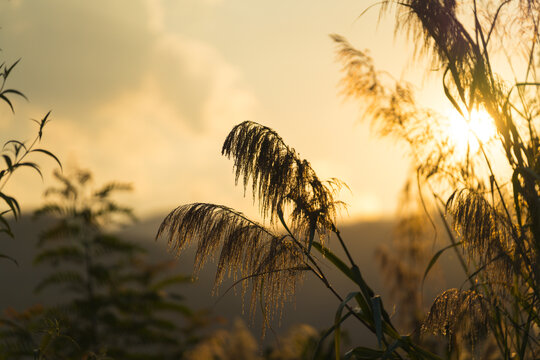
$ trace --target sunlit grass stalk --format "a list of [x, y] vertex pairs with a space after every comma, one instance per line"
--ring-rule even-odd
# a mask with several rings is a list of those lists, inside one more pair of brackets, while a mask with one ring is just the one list
[[[453, 149], [443, 144], [444, 134], [433, 130], [430, 125], [438, 123], [440, 116], [435, 110], [420, 108], [414, 99], [410, 84], [392, 79], [376, 69], [368, 55], [353, 48], [341, 37], [333, 36], [339, 45], [339, 56], [344, 64], [344, 95], [362, 99], [366, 112], [383, 135], [392, 135], [407, 142], [410, 146], [419, 185], [429, 188], [446, 232], [454, 249], [466, 274], [471, 289], [479, 292], [488, 300], [492, 320], [489, 324], [502, 355], [523, 358], [539, 357], [540, 351], [537, 340], [530, 336], [540, 328], [540, 321], [537, 315], [540, 302], [540, 150], [538, 134], [538, 65], [537, 46], [540, 6], [536, 1], [521, 0], [500, 2], [494, 12], [475, 0], [467, 2], [425, 0], [387, 1], [381, 5], [383, 13], [394, 6], [398, 15], [397, 29], [406, 29], [422, 41], [416, 43], [420, 54], [429, 57], [441, 70], [444, 94], [449, 102], [464, 119], [469, 120], [473, 109], [484, 108], [493, 120], [498, 135], [493, 144], [503, 151], [512, 174], [510, 179], [501, 180], [493, 168], [493, 161], [481, 140], [474, 134], [479, 145], [479, 154], [472, 152], [468, 142], [465, 158], [461, 163], [453, 157]], [[515, 77], [514, 85], [508, 86], [496, 72], [491, 62], [495, 41], [506, 41], [511, 30], [502, 28], [507, 20], [521, 30], [514, 43], [522, 48], [526, 63], [524, 78]], [[487, 168], [487, 177], [477, 175], [473, 168], [479, 165]], [[513, 54], [506, 53], [506, 48], [502, 46], [512, 69]], [[486, 189], [491, 189], [491, 200], [485, 196]], [[457, 244], [462, 244], [462, 254], [458, 251]], [[513, 89], [517, 89], [517, 96], [511, 97]], [[423, 131], [431, 136], [417, 136]], [[449, 201], [442, 201], [442, 197], [449, 197]], [[439, 198], [445, 211], [439, 207]]]
[[[156, 238], [166, 235], [170, 247], [178, 253], [191, 241], [198, 239], [195, 268], [200, 269], [209, 253], [221, 250], [215, 286], [222, 282], [223, 274], [240, 270], [245, 295], [245, 281], [250, 280], [252, 284], [251, 313], [257, 300], [261, 305], [265, 324], [275, 311], [267, 311], [269, 305], [278, 306], [275, 296], [283, 298], [288, 295], [283, 284], [294, 284], [301, 272], [292, 273], [286, 270], [297, 264], [304, 264], [308, 270], [316, 276], [340, 303], [333, 332], [335, 336], [336, 357], [340, 357], [340, 326], [343, 316], [355, 319], [368, 328], [376, 337], [383, 348], [382, 353], [401, 359], [400, 351], [422, 358], [435, 359], [434, 355], [414, 345], [407, 336], [401, 336], [392, 323], [380, 299], [366, 283], [335, 224], [334, 215], [339, 202], [333, 199], [334, 186], [340, 182], [334, 180], [325, 183], [319, 180], [308, 162], [299, 158], [294, 150], [286, 145], [273, 130], [252, 122], [245, 122], [236, 126], [227, 137], [222, 154], [233, 157], [237, 180], [242, 178], [244, 189], [251, 180], [253, 193], [258, 198], [261, 214], [270, 218], [273, 223], [277, 219], [285, 230], [286, 235], [278, 235], [248, 219], [244, 215], [224, 206], [208, 204], [194, 204], [181, 206], [169, 214], [160, 227]], [[345, 298], [336, 291], [320, 266], [321, 261], [313, 256], [311, 249], [318, 251], [326, 261], [359, 286], [360, 291], [352, 292]], [[323, 240], [331, 233], [335, 233], [350, 265], [347, 265], [324, 245]], [[290, 245], [284, 250], [299, 254], [283, 264], [270, 250], [289, 241]], [[361, 310], [354, 309], [348, 302], [355, 299]], [[283, 207], [289, 208], [289, 223], [285, 218]], [[319, 241], [314, 239], [317, 233]], [[341, 313], [346, 308], [346, 315]]]

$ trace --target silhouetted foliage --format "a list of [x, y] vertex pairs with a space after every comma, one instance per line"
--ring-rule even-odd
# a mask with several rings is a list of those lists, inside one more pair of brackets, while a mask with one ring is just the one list
[[[423, 274], [416, 272], [409, 283], [421, 282], [445, 251], [454, 249], [467, 278], [468, 289], [449, 289], [437, 298], [422, 325], [417, 321], [413, 333], [428, 332], [453, 336], [453, 346], [473, 354], [488, 331], [503, 358], [533, 359], [539, 357], [540, 251], [540, 171], [538, 127], [539, 82], [537, 78], [540, 5], [537, 1], [513, 0], [499, 2], [485, 1], [408, 0], [381, 2], [381, 14], [395, 10], [397, 17], [396, 33], [405, 30], [416, 40], [417, 56], [428, 58], [441, 75], [442, 93], [469, 127], [463, 135], [467, 140], [466, 151], [461, 155], [456, 143], [450, 139], [448, 125], [456, 120], [418, 103], [411, 85], [376, 69], [372, 60], [365, 52], [356, 49], [341, 36], [333, 35], [344, 70], [343, 91], [345, 96], [360, 100], [366, 115], [381, 135], [403, 140], [409, 145], [413, 170], [406, 190], [419, 196], [421, 209], [437, 231], [432, 213], [439, 217], [450, 243], [433, 256]], [[419, 338], [399, 334], [385, 310], [381, 300], [364, 281], [335, 224], [335, 216], [339, 203], [333, 199], [336, 182], [322, 183], [307, 161], [303, 160], [270, 128], [251, 122], [245, 122], [236, 126], [226, 139], [222, 153], [233, 158], [236, 180], [242, 179], [245, 190], [251, 180], [253, 196], [258, 199], [261, 215], [270, 220], [270, 228], [253, 223], [237, 212], [219, 205], [195, 204], [179, 207], [164, 220], [157, 237], [167, 233], [170, 246], [178, 252], [190, 241], [199, 241], [197, 266], [201, 266], [206, 256], [222, 249], [217, 284], [221, 281], [223, 272], [241, 270], [241, 280], [250, 279], [255, 290], [260, 288], [259, 278], [267, 274], [257, 271], [273, 260], [273, 271], [302, 267], [315, 274], [340, 301], [335, 323], [328, 333], [334, 333], [336, 358], [340, 357], [340, 323], [349, 317], [356, 318], [376, 335], [380, 349], [352, 348], [345, 358], [398, 358], [433, 359], [438, 357], [418, 347]], [[357, 284], [360, 290], [343, 297], [332, 288], [319, 264], [328, 261]], [[477, 111], [486, 111], [492, 118], [497, 134], [489, 140], [481, 141], [470, 125]], [[270, 251], [263, 258], [256, 255], [259, 244], [285, 244], [294, 262], [284, 262]], [[508, 82], [495, 70], [493, 58], [498, 51], [507, 57], [510, 69], [524, 71]], [[264, 304], [273, 296], [283, 299], [282, 277], [277, 276], [263, 281], [271, 289], [258, 299]], [[351, 265], [346, 264], [320, 241], [334, 231]], [[404, 219], [415, 219], [417, 209], [403, 213]], [[495, 350], [487, 344], [482, 356], [492, 356]], [[275, 235], [277, 219], [285, 231], [283, 235]], [[239, 267], [253, 253], [255, 264]], [[320, 260], [312, 254], [312, 247], [325, 258]], [[501, 159], [506, 162], [502, 168], [493, 165]], [[415, 292], [403, 292], [406, 302]], [[409, 242], [404, 249], [413, 251], [414, 242]], [[478, 147], [470, 146], [471, 137], [477, 140]], [[410, 266], [401, 274], [413, 274]], [[354, 299], [359, 308], [347, 305]], [[420, 254], [408, 253], [411, 260]]]
[[[472, 138], [479, 143], [475, 150], [468, 139], [466, 153], [460, 156], [449, 135], [448, 124], [455, 121], [433, 109], [420, 106], [410, 85], [393, 79], [375, 68], [372, 60], [365, 52], [355, 49], [342, 36], [332, 36], [338, 45], [338, 55], [344, 66], [343, 86], [345, 95], [359, 100], [367, 116], [383, 136], [391, 135], [409, 144], [413, 169], [408, 190], [416, 189], [428, 218], [439, 217], [451, 243], [435, 254], [426, 271], [425, 276], [443, 252], [454, 248], [467, 278], [468, 289], [449, 289], [437, 298], [423, 325], [423, 331], [453, 336], [460, 333], [478, 344], [480, 334], [490, 333], [488, 341], [495, 341], [502, 358], [533, 359], [540, 357], [538, 308], [540, 304], [540, 179], [538, 89], [538, 24], [540, 5], [537, 1], [470, 1], [408, 0], [403, 2], [391, 1], [382, 3], [382, 14], [395, 9], [398, 33], [404, 30], [414, 38], [418, 56], [429, 59], [442, 77], [442, 93], [467, 125], [472, 123], [476, 111], [482, 110], [488, 113], [497, 132], [493, 139], [482, 141], [471, 125], [462, 135], [466, 139]], [[514, 79], [505, 79], [503, 73], [510, 68]], [[501, 65], [500, 58], [507, 58], [507, 64]]]
[[[33, 120], [38, 126], [38, 132], [35, 138], [29, 143], [22, 142], [18, 140], [9, 140], [4, 143], [1, 154], [4, 166], [0, 168], [0, 201], [7, 209], [0, 209], [0, 233], [4, 233], [13, 238], [13, 234], [7, 216], [12, 215], [16, 220], [20, 216], [21, 210], [18, 200], [14, 197], [5, 193], [4, 189], [15, 171], [22, 168], [30, 168], [34, 170], [42, 177], [42, 174], [39, 165], [31, 158], [37, 154], [42, 154], [53, 159], [61, 166], [59, 159], [51, 152], [42, 148], [38, 148], [38, 144], [42, 140], [44, 127], [50, 120], [50, 111], [40, 120]], [[12, 112], [15, 112], [12, 97], [17, 96], [26, 99], [26, 96], [18, 90], [7, 87], [7, 81], [9, 76], [18, 63], [19, 60], [10, 65], [4, 63], [0, 64], [0, 100], [9, 106]], [[4, 258], [16, 262], [16, 259], [14, 259], [7, 254], [0, 252], [0, 258]]]
[[[352, 258], [335, 224], [335, 213], [341, 202], [334, 200], [335, 191], [341, 184], [337, 179], [321, 182], [307, 161], [299, 158], [294, 150], [285, 144], [275, 131], [254, 122], [243, 122], [232, 129], [223, 146], [223, 154], [233, 157], [237, 180], [242, 177], [245, 189], [250, 181], [262, 215], [272, 220], [267, 228], [248, 219], [243, 215], [225, 206], [199, 203], [180, 206], [169, 214], [162, 223], [156, 238], [166, 237], [172, 250], [178, 254], [191, 241], [198, 241], [195, 269], [200, 268], [208, 255], [221, 251], [216, 278], [216, 285], [220, 284], [224, 274], [237, 278], [239, 271], [245, 294], [248, 280], [252, 284], [251, 309], [260, 302], [266, 326], [274, 313], [280, 310], [283, 303], [294, 291], [297, 282], [307, 270], [315, 275], [336, 297], [339, 302], [335, 324], [323, 337], [333, 334], [336, 357], [340, 355], [341, 323], [350, 317], [355, 318], [370, 329], [381, 343], [390, 347], [386, 350], [390, 356], [400, 346], [407, 352], [419, 358], [435, 358], [435, 356], [413, 344], [408, 337], [401, 337], [393, 325], [380, 299], [365, 282], [358, 267]], [[334, 289], [326, 276], [322, 266], [322, 262], [334, 266], [357, 285], [359, 289], [344, 297]], [[347, 265], [321, 241], [331, 233], [336, 235], [351, 265]], [[348, 303], [354, 299], [359, 308], [352, 308]], [[284, 230], [278, 236], [277, 219]], [[317, 258], [311, 249], [315, 250], [324, 257]], [[391, 338], [397, 345], [390, 346]], [[385, 353], [376, 351], [377, 356]]]
[[[38, 354], [40, 359], [77, 358], [152, 359], [175, 359], [181, 356], [188, 345], [197, 340], [196, 330], [201, 326], [199, 315], [185, 305], [175, 285], [191, 282], [191, 277], [170, 274], [174, 264], [169, 262], [155, 264], [147, 263], [144, 256], [146, 250], [140, 245], [111, 234], [111, 225], [134, 219], [131, 209], [117, 204], [112, 197], [119, 191], [125, 191], [132, 188], [126, 184], [111, 182], [95, 190], [91, 188], [91, 173], [76, 169], [72, 174], [66, 175], [55, 172], [55, 176], [60, 185], [46, 190], [48, 202], [36, 211], [36, 216], [48, 216], [56, 219], [56, 223], [41, 234], [38, 245], [40, 249], [34, 260], [36, 265], [48, 264], [54, 270], [38, 284], [35, 290], [39, 292], [55, 288], [64, 294], [62, 303], [42, 310], [39, 316], [8, 315], [1, 321], [4, 325], [2, 338], [6, 340], [0, 347], [0, 358], [22, 358]], [[44, 347], [43, 332], [37, 329], [52, 322], [57, 325], [56, 338], [61, 340], [69, 337], [70, 341], [55, 341]], [[8, 341], [7, 334], [18, 331], [13, 341]]]

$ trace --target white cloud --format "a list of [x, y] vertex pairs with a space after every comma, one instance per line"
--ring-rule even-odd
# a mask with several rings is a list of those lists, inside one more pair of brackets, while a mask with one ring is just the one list
[[210, 123], [214, 125], [228, 121], [233, 117], [237, 119], [252, 113], [256, 103], [255, 98], [241, 83], [238, 71], [224, 61], [216, 51], [207, 45], [200, 42], [177, 35], [168, 34], [160, 37], [156, 42], [150, 74], [155, 80], [162, 97], [172, 104], [177, 113], [187, 121], [193, 129], [202, 130]]
[[157, 81], [156, 91], [177, 110], [178, 114], [195, 129], [202, 129], [216, 112], [236, 113], [234, 109], [253, 106], [253, 97], [240, 81], [239, 72], [224, 60], [217, 51], [207, 44], [181, 35], [166, 32], [162, 25], [163, 4], [155, 0], [119, 0], [98, 5], [84, 1], [64, 0], [21, 1], [17, 6], [6, 2], [0, 7], [2, 28], [0, 35], [4, 50], [14, 58], [21, 56], [23, 60], [14, 79], [18, 87], [24, 90], [33, 102], [42, 105], [46, 108], [53, 107], [58, 115], [69, 117], [76, 121], [86, 121], [103, 104], [132, 91], [138, 91], [149, 74]]
[[[232, 125], [249, 117], [257, 106], [255, 98], [242, 82], [240, 72], [224, 60], [216, 50], [198, 40], [166, 32], [161, 23], [162, 3], [149, 0], [126, 0], [96, 4], [84, 1], [53, 0], [49, 1], [36, 0], [0, 5], [1, 40], [8, 53], [23, 56], [23, 62], [14, 80], [18, 87], [30, 96], [32, 113], [42, 113], [52, 108], [55, 121], [46, 134], [50, 148], [64, 160], [74, 157], [81, 166], [95, 171], [97, 179], [108, 180], [133, 181], [136, 189], [136, 206], [147, 210], [161, 206], [171, 206], [171, 191], [186, 199], [204, 192], [218, 196], [225, 180], [208, 174], [208, 170], [223, 167], [223, 177], [229, 177], [228, 164], [220, 159], [219, 148], [224, 137]], [[41, 187], [31, 186], [32, 180], [20, 180], [10, 187], [25, 202], [36, 204]], [[200, 188], [209, 176], [208, 191]]]

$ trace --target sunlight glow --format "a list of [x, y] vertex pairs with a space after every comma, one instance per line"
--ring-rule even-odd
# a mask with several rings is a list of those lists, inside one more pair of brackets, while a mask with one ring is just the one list
[[478, 110], [473, 110], [470, 114], [470, 118], [466, 119], [454, 110], [449, 112], [448, 116], [450, 121], [448, 132], [449, 140], [454, 144], [457, 155], [465, 155], [467, 150], [471, 153], [476, 153], [479, 149], [479, 142], [485, 145], [496, 136], [496, 130], [493, 119], [490, 116], [485, 110], [480, 109]]

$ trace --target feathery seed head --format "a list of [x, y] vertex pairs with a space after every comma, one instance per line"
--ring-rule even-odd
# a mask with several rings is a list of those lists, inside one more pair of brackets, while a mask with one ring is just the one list
[[178, 255], [189, 243], [196, 242], [195, 272], [199, 271], [209, 257], [219, 252], [219, 258], [215, 281], [215, 291], [226, 276], [242, 281], [242, 296], [246, 294], [251, 283], [250, 310], [253, 315], [257, 301], [261, 303], [266, 319], [280, 313], [287, 298], [293, 294], [297, 283], [308, 268], [305, 262], [305, 247], [309, 248], [316, 231], [321, 239], [335, 229], [335, 215], [342, 203], [333, 199], [335, 194], [344, 184], [335, 179], [325, 182], [320, 181], [308, 161], [300, 159], [295, 150], [287, 146], [276, 132], [269, 128], [253, 122], [246, 121], [234, 127], [224, 142], [222, 154], [234, 160], [235, 179], [237, 183], [241, 180], [246, 192], [250, 181], [254, 198], [258, 199], [261, 214], [273, 223], [287, 209], [290, 213], [291, 231], [301, 242], [291, 239], [290, 235], [279, 236], [261, 225], [246, 218], [243, 214], [225, 206], [203, 203], [196, 203], [178, 207], [165, 218], [158, 231], [157, 238], [163, 236], [167, 238], [170, 249]]
[[183, 249], [193, 242], [197, 242], [195, 262], [195, 274], [199, 271], [210, 256], [219, 252], [219, 257], [215, 280], [215, 292], [226, 276], [242, 280], [242, 297], [246, 293], [251, 282], [250, 313], [254, 313], [258, 299], [260, 301], [268, 318], [280, 313], [284, 303], [294, 292], [297, 283], [301, 278], [306, 268], [302, 251], [286, 236], [278, 236], [261, 225], [246, 218], [243, 214], [225, 206], [203, 203], [195, 203], [178, 207], [167, 216], [161, 225], [156, 238], [164, 237], [168, 239], [169, 248], [178, 255]]
[[489, 275], [494, 282], [506, 283], [518, 265], [514, 255], [511, 227], [509, 220], [487, 201], [481, 193], [470, 189], [455, 192], [447, 202], [447, 210], [453, 218], [456, 230], [463, 242], [463, 247], [470, 259], [478, 260], [480, 266], [486, 266], [485, 274]]
[[427, 333], [432, 333], [436, 335], [453, 336], [457, 336], [462, 340], [467, 340], [474, 342], [488, 331], [489, 316], [489, 305], [482, 295], [472, 290], [468, 290], [462, 291], [454, 288], [447, 290], [438, 296], [435, 300], [422, 326], [422, 332]]
[[322, 182], [318, 177], [308, 161], [301, 159], [293, 148], [286, 145], [283, 140], [274, 130], [251, 121], [246, 121], [234, 127], [226, 139], [222, 149], [222, 154], [234, 160], [236, 183], [241, 179], [246, 191], [250, 180], [252, 184], [253, 198], [258, 198], [260, 210], [262, 215], [270, 218], [271, 223], [275, 221], [279, 212], [290, 207], [293, 230], [305, 240], [309, 237], [310, 229], [315, 228], [320, 236], [327, 235], [333, 228], [336, 214], [343, 203], [338, 201], [334, 200], [334, 193], [344, 184], [334, 178], [328, 182]]

